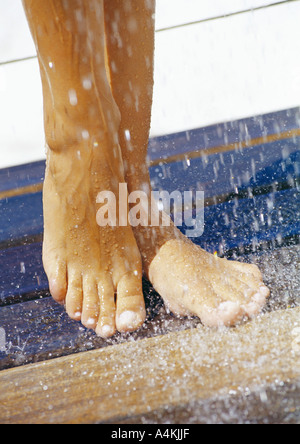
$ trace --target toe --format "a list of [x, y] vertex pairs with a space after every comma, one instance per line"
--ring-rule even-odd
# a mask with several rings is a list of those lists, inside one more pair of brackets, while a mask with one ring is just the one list
[[248, 317], [252, 317], [260, 313], [262, 309], [265, 305], [266, 301], [270, 294], [270, 290], [264, 284], [262, 275], [260, 271], [256, 265], [247, 264], [236, 262], [230, 262], [233, 266], [231, 272], [231, 280], [235, 279], [236, 281], [241, 283], [240, 286], [242, 285], [246, 286], [252, 290], [247, 292], [247, 297], [240, 301], [243, 309]]
[[221, 303], [216, 307], [212, 306], [206, 303], [201, 310], [200, 318], [203, 324], [209, 327], [231, 326], [234, 325], [241, 320], [244, 316], [244, 310], [238, 302], [226, 301]]
[[266, 301], [270, 294], [270, 290], [265, 286], [263, 284], [253, 296], [249, 302], [243, 306], [244, 309], [246, 314], [250, 317], [252, 317], [260, 313], [266, 303]]
[[230, 279], [232, 282], [235, 279], [236, 282], [240, 282], [239, 287], [240, 289], [243, 284], [246, 287], [250, 288], [251, 291], [247, 291], [247, 297], [241, 298], [241, 306], [245, 313], [249, 317], [253, 317], [261, 312], [262, 308], [266, 305], [266, 301], [270, 294], [270, 290], [265, 286], [263, 282], [263, 278], [262, 274], [259, 269], [256, 265], [242, 263], [238, 262], [228, 261], [228, 266], [229, 264], [231, 268], [231, 272]]
[[44, 267], [48, 278], [49, 286], [49, 290], [54, 300], [60, 304], [64, 304], [66, 298], [67, 290], [67, 275], [66, 264], [63, 262], [56, 262], [54, 266], [48, 264], [46, 265], [44, 260]]
[[219, 305], [216, 311], [216, 318], [218, 321], [218, 325], [231, 326], [242, 320], [245, 314], [243, 309], [239, 303], [230, 301], [225, 301]]
[[238, 271], [237, 269], [233, 268], [231, 274], [232, 272], [232, 278], [234, 278], [239, 281], [251, 288], [253, 293], [256, 293], [258, 290], [263, 284], [263, 279], [258, 277], [251, 273]]
[[101, 279], [98, 283], [97, 287], [98, 297], [100, 309], [100, 314], [97, 325], [96, 330], [96, 334], [101, 337], [106, 338], [113, 336], [116, 332], [116, 326], [115, 319], [116, 315], [115, 298], [115, 293], [112, 281], [110, 277], [106, 277]]
[[95, 329], [97, 325], [99, 316], [99, 302], [98, 291], [96, 281], [93, 277], [89, 276], [83, 276], [83, 301], [82, 314], [81, 321], [84, 326], [91, 329]]
[[142, 288], [142, 280], [141, 273], [133, 272], [129, 272], [119, 281], [117, 289], [117, 311], [116, 322], [118, 331], [123, 332], [134, 331], [141, 327], [145, 320], [146, 316], [145, 306]]
[[68, 288], [66, 298], [66, 310], [70, 318], [76, 320], [81, 320], [83, 304], [83, 295], [82, 282], [82, 278], [81, 274], [72, 269], [68, 271]]
[[215, 292], [224, 302], [227, 301], [236, 302], [242, 304], [250, 300], [253, 295], [255, 291], [249, 285], [238, 279], [232, 274], [230, 275], [219, 275], [214, 278], [211, 284]]

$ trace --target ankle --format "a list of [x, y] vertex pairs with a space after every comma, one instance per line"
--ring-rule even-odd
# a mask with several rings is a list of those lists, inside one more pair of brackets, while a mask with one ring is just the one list
[[63, 112], [59, 111], [58, 109], [45, 113], [45, 137], [47, 146], [53, 151], [60, 151], [68, 149], [77, 150], [80, 145], [88, 143], [90, 145], [98, 143], [104, 138], [104, 133], [99, 126], [97, 119], [91, 120], [88, 116], [81, 113], [79, 114], [69, 113], [69, 111], [66, 107]]
[[120, 113], [116, 103], [112, 100], [106, 100], [103, 106], [97, 98], [97, 91], [94, 89], [77, 95], [75, 90], [69, 90], [69, 100], [63, 100], [60, 96], [56, 95], [55, 100], [55, 108], [53, 105], [53, 99], [48, 97], [44, 98], [44, 122], [46, 141], [47, 145], [54, 151], [80, 144], [98, 145], [102, 143], [106, 140], [110, 140], [110, 143], [117, 143], [118, 139], [118, 133], [120, 122]]

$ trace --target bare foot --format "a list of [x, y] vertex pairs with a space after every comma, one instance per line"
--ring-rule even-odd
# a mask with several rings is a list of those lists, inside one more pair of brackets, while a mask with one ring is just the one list
[[[100, 191], [112, 192], [118, 200], [118, 184], [124, 182], [123, 163], [117, 138], [121, 117], [112, 92], [106, 65], [105, 10], [105, 3], [113, 3], [113, 12], [120, 2], [88, 1], [76, 1], [76, 8], [70, 8], [67, 1], [27, 1], [23, 2], [37, 51], [43, 89], [45, 138], [48, 146], [46, 175], [44, 187], [44, 233], [43, 262], [49, 281], [50, 291], [55, 300], [64, 304], [71, 319], [81, 320], [85, 326], [95, 329], [98, 334], [104, 337], [112, 336], [116, 330], [129, 331], [137, 329], [145, 320], [145, 310], [142, 289], [142, 270], [140, 254], [131, 227], [108, 226], [99, 227], [96, 218], [99, 207], [96, 201]], [[128, 55], [125, 51], [125, 63], [128, 64]]]
[[[163, 229], [144, 228], [140, 227], [135, 231], [139, 247], [142, 254], [149, 279], [156, 290], [160, 294], [169, 310], [177, 315], [197, 315], [206, 326], [234, 325], [243, 318], [257, 315], [263, 307], [270, 293], [268, 288], [263, 284], [262, 276], [257, 266], [222, 259], [208, 253], [197, 246], [182, 235], [177, 228]], [[150, 244], [155, 238], [156, 244]], [[148, 236], [144, 233], [146, 229]], [[150, 257], [151, 261], [146, 260]]]
[[80, 321], [88, 328], [95, 329], [97, 334], [103, 337], [112, 336], [117, 330], [121, 332], [135, 330], [143, 324], [145, 317], [145, 309], [142, 288], [142, 272], [141, 259], [131, 227], [98, 227], [96, 220], [97, 207], [96, 198], [100, 190], [112, 190], [117, 197], [118, 178], [124, 181], [117, 160], [115, 164], [117, 171], [112, 171], [111, 166], [107, 164], [106, 157], [100, 154], [100, 147], [94, 141], [100, 139], [95, 136], [84, 142], [58, 152], [48, 150], [46, 174], [44, 189], [44, 233], [43, 262], [48, 277], [51, 294], [56, 301], [66, 306], [66, 311], [72, 319]]

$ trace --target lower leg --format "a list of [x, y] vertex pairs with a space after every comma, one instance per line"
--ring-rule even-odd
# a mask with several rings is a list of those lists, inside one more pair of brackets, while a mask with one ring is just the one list
[[[105, 44], [104, 35], [103, 0], [75, 0], [71, 2], [60, 0], [50, 0], [46, 2], [39, 0], [23, 0], [23, 4], [34, 41], [36, 46], [42, 81], [44, 108], [44, 120], [46, 143], [52, 150], [65, 148], [71, 146], [86, 134], [84, 130], [86, 126], [98, 130], [101, 125], [104, 137], [114, 137], [118, 129], [120, 121], [119, 111], [111, 93], [111, 89], [106, 74], [104, 56]], [[77, 126], [77, 134], [73, 130], [73, 126]], [[116, 141], [112, 140], [112, 144], [116, 145]]]
[[[96, 220], [98, 192], [107, 190], [118, 196], [118, 183], [124, 182], [123, 163], [117, 136], [120, 120], [120, 114], [112, 95], [105, 68], [103, 0], [74, 0], [70, 1], [54, 0], [22, 0], [37, 50], [43, 87], [45, 132], [47, 147], [47, 163], [44, 190], [44, 235], [43, 258], [51, 293], [56, 300], [66, 304], [67, 313], [74, 319], [81, 320], [86, 327], [94, 328], [102, 336], [111, 336], [117, 329], [123, 331], [135, 329], [143, 323], [145, 314], [141, 283], [141, 258], [131, 228], [98, 227]], [[115, 292], [118, 300], [115, 305]]]
[[154, 24], [155, 0], [105, 0], [104, 4], [108, 54], [111, 82], [113, 94], [121, 114], [121, 119], [119, 131], [119, 137], [125, 169], [126, 178], [130, 192], [139, 189], [142, 184], [149, 181], [147, 161], [147, 154], [151, 115], [153, 88], [154, 40]]
[[[155, 27], [155, 0], [105, 0], [104, 3], [109, 67], [113, 94], [121, 114], [121, 119], [119, 131], [119, 138], [124, 165], [125, 175], [129, 193], [138, 190], [146, 192], [150, 203], [151, 186], [147, 159], [152, 106], [153, 86]], [[154, 244], [150, 230], [140, 226], [135, 227], [134, 231], [139, 248], [142, 255], [144, 272], [149, 277], [149, 266], [159, 248], [168, 240], [178, 236], [178, 232], [171, 222], [169, 227], [161, 227], [152, 231], [155, 237]]]
[[[245, 315], [251, 316], [259, 312], [270, 292], [263, 284], [261, 274], [255, 266], [240, 264], [216, 258], [196, 246], [186, 238], [181, 233], [171, 222], [169, 227], [147, 227], [139, 226], [133, 229], [143, 260], [144, 271], [172, 311], [179, 314], [196, 313], [207, 325], [233, 324]], [[147, 192], [150, 201], [151, 189], [147, 161], [147, 153], [151, 114], [153, 81], [154, 23], [155, 0], [105, 0], [105, 19], [107, 34], [107, 44], [113, 94], [121, 113], [119, 136], [129, 191], [141, 190]]]

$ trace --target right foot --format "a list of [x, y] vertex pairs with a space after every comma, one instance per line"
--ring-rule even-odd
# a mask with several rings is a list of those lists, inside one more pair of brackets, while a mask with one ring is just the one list
[[[200, 318], [203, 324], [213, 327], [223, 325], [229, 326], [234, 325], [244, 318], [256, 316], [263, 308], [270, 293], [269, 289], [264, 285], [262, 275], [256, 266], [222, 259], [206, 252], [184, 236], [171, 222], [168, 227], [158, 226], [151, 227], [151, 220], [148, 226], [138, 226], [134, 228], [137, 243], [143, 259], [144, 272], [171, 312], [180, 316], [192, 315]], [[150, 189], [150, 183], [146, 188]], [[129, 189], [131, 184], [128, 180]]]
[[44, 234], [43, 257], [44, 267], [49, 280], [50, 291], [54, 299], [61, 304], [65, 304], [67, 313], [72, 319], [80, 321], [87, 327], [95, 330], [99, 336], [108, 337], [114, 335], [117, 330], [121, 332], [137, 330], [145, 321], [145, 309], [142, 288], [142, 274], [141, 257], [131, 227], [98, 227], [96, 220], [96, 198], [99, 192], [105, 190], [116, 192], [118, 186], [117, 177], [122, 181], [120, 166], [116, 160], [117, 173], [111, 170], [111, 165], [105, 165], [106, 157], [103, 152], [107, 147], [93, 146], [91, 139], [75, 146], [58, 152], [49, 149], [44, 187]]
[[194, 244], [179, 233], [175, 239], [166, 241], [155, 256], [149, 268], [149, 278], [155, 288], [161, 295], [170, 311], [178, 315], [196, 315], [201, 319], [202, 323], [208, 326], [230, 326], [236, 324], [245, 317], [251, 318], [259, 313], [265, 304], [270, 292], [263, 282], [262, 276], [258, 268], [254, 265], [245, 264], [215, 257]]

